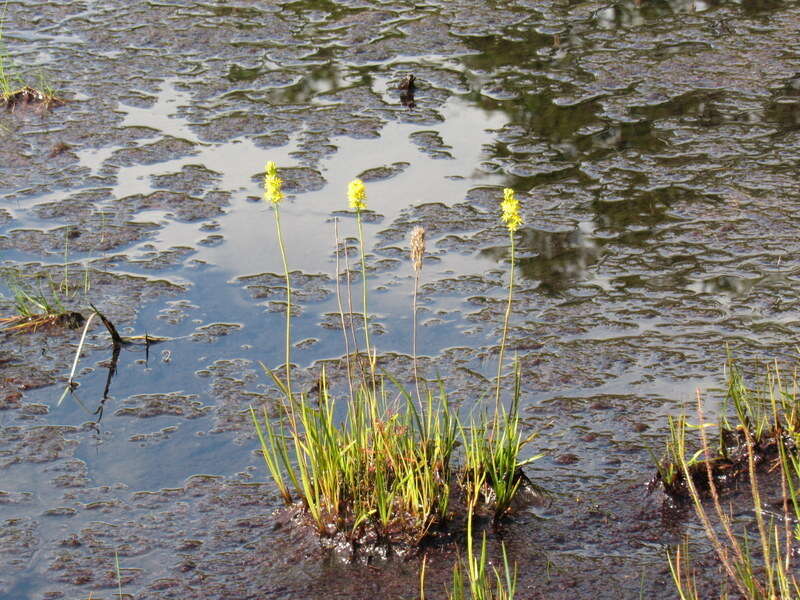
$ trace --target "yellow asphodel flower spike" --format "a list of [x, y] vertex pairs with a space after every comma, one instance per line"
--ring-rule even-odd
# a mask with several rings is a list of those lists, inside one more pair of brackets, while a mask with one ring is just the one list
[[264, 200], [273, 203], [271, 204], [277, 205], [285, 196], [282, 192], [282, 180], [278, 177], [277, 170], [277, 164], [273, 161], [267, 162], [265, 167], [264, 188]]
[[510, 188], [504, 188], [504, 198], [501, 204], [502, 214], [501, 219], [511, 233], [515, 232], [523, 222], [519, 213], [520, 203], [516, 198], [514, 190]]
[[359, 211], [366, 209], [366, 190], [363, 181], [359, 179], [355, 179], [348, 184], [348, 196], [350, 208]]

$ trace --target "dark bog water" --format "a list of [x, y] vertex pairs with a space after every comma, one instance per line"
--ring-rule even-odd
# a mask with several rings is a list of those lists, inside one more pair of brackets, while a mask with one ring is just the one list
[[[686, 532], [699, 535], [693, 519], [662, 520], [661, 498], [645, 493], [653, 469], [647, 448], [662, 449], [667, 417], [693, 401], [694, 390], [719, 387], [727, 348], [740, 357], [792, 359], [800, 327], [798, 187], [800, 5], [796, 2], [656, 1], [584, 2], [443, 0], [250, 2], [8, 2], [3, 39], [14, 65], [34, 83], [40, 73], [72, 102], [49, 113], [21, 110], [0, 115], [0, 266], [4, 281], [3, 316], [13, 311], [8, 284], [42, 287], [69, 281], [64, 302], [83, 311], [91, 301], [126, 335], [150, 333], [170, 340], [123, 350], [104, 402], [112, 344], [104, 328], [93, 328], [79, 370], [77, 394], [57, 406], [81, 332], [47, 329], [0, 339], [0, 598], [110, 598], [118, 593], [115, 555], [121, 568], [122, 592], [132, 598], [415, 598], [419, 559], [349, 567], [326, 556], [304, 535], [280, 525], [270, 516], [279, 503], [259, 456], [246, 408], [277, 399], [257, 362], [277, 367], [283, 360], [282, 270], [271, 212], [260, 199], [264, 162], [277, 161], [290, 196], [281, 209], [298, 310], [294, 323], [299, 383], [311, 386], [314, 362], [343, 355], [334, 283], [334, 215], [341, 238], [354, 237], [356, 222], [346, 210], [346, 183], [358, 175], [367, 181], [370, 213], [365, 227], [376, 343], [388, 371], [409, 369], [412, 272], [407, 256], [407, 234], [416, 224], [427, 228], [429, 255], [423, 271], [419, 336], [426, 376], [441, 375], [464, 411], [482, 400], [495, 369], [508, 275], [508, 238], [497, 217], [503, 186], [517, 189], [526, 223], [518, 235], [519, 265], [508, 355], [520, 358], [526, 426], [542, 434], [525, 452], [547, 454], [526, 472], [553, 493], [552, 503], [519, 511], [504, 528], [503, 539], [520, 569], [519, 598], [674, 598], [664, 554]], [[428, 596], [440, 597], [457, 550], [455, 545], [430, 554]], [[398, 83], [409, 72], [418, 77], [413, 109], [401, 100]], [[717, 576], [706, 546], [697, 543], [697, 559]]]

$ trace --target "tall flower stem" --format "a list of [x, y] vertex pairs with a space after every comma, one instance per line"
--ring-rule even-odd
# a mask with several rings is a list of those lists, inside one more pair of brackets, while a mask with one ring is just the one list
[[[344, 316], [344, 310], [342, 301], [340, 279], [340, 256], [343, 252], [346, 260], [347, 256], [347, 247], [340, 244], [338, 225], [338, 217], [334, 221], [334, 228], [336, 267], [336, 296], [344, 340], [346, 361], [347, 377], [351, 403], [355, 401], [351, 360], [351, 356], [347, 323]], [[350, 299], [350, 277], [349, 264], [346, 262], [346, 275], [348, 299]], [[352, 307], [350, 303], [348, 315], [350, 315], [349, 322], [352, 318]], [[356, 354], [357, 352], [357, 343], [356, 345]]]
[[417, 353], [417, 302], [420, 277], [425, 250], [425, 232], [424, 228], [418, 226], [413, 229], [411, 233], [410, 245], [412, 265], [414, 272], [414, 280], [412, 310], [412, 351], [413, 371], [416, 393], [420, 408], [420, 415], [423, 411], [423, 407], [421, 397], [417, 364], [418, 360]]
[[281, 256], [284, 269], [284, 273], [286, 284], [286, 297], [287, 301], [286, 310], [285, 343], [285, 357], [286, 387], [289, 401], [292, 397], [291, 372], [290, 354], [291, 342], [291, 312], [292, 312], [290, 276], [289, 272], [281, 226], [279, 206], [276, 202], [273, 206], [277, 233]]
[[362, 211], [366, 209], [366, 189], [362, 180], [357, 178], [350, 182], [348, 186], [348, 199], [350, 208], [356, 211], [357, 223], [359, 238], [361, 269], [362, 273], [362, 301], [365, 339], [366, 349], [370, 370], [370, 376], [374, 391], [375, 387], [375, 364], [376, 356], [370, 342], [369, 322], [367, 298], [368, 294], [367, 273], [366, 269], [362, 215]]
[[499, 354], [496, 393], [496, 398], [495, 415], [499, 414], [501, 384], [501, 380], [503, 365], [504, 353], [507, 340], [508, 326], [512, 307], [515, 266], [515, 248], [514, 231], [509, 231], [511, 261], [510, 262], [510, 272], [507, 304], [505, 313]]
[[362, 300], [364, 327], [366, 350], [370, 367], [370, 374], [374, 384], [375, 368], [370, 340], [370, 333], [368, 309], [368, 289], [366, 265], [365, 260], [364, 237], [361, 210], [357, 208], [357, 223], [359, 236], [361, 268], [362, 274]]
[[520, 202], [516, 199], [514, 190], [510, 188], [504, 188], [504, 197], [501, 203], [501, 220], [506, 226], [509, 233], [511, 262], [507, 305], [504, 318], [502, 336], [499, 353], [497, 381], [495, 404], [495, 424], [493, 428], [493, 434], [500, 414], [500, 395], [504, 353], [507, 339], [508, 325], [512, 306], [515, 265], [515, 245], [514, 234], [523, 221], [520, 215]]
[[278, 241], [283, 264], [286, 283], [286, 294], [287, 298], [286, 313], [285, 366], [286, 371], [285, 392], [290, 405], [292, 398], [290, 352], [291, 344], [291, 291], [290, 276], [286, 257], [284, 240], [281, 227], [279, 205], [285, 196], [282, 191], [282, 181], [278, 175], [277, 164], [273, 161], [268, 161], [265, 166], [264, 187], [264, 199], [272, 204], [274, 211]]
[[422, 403], [419, 383], [419, 379], [417, 365], [417, 301], [419, 281], [419, 273], [417, 272], [414, 279], [412, 325], [412, 349], [413, 371], [416, 394], [421, 411], [422, 409]]

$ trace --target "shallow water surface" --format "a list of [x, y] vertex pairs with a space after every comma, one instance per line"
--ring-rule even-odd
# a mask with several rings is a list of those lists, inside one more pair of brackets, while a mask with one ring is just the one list
[[[416, 598], [419, 558], [347, 566], [272, 515], [280, 502], [261, 461], [246, 408], [275, 402], [278, 396], [259, 366], [283, 363], [284, 284], [272, 213], [261, 199], [264, 162], [277, 161], [289, 195], [281, 210], [296, 303], [293, 357], [299, 386], [311, 387], [321, 362], [344, 354], [336, 294], [336, 243], [355, 245], [356, 222], [346, 205], [346, 185], [357, 175], [367, 182], [366, 245], [376, 343], [388, 372], [409, 371], [412, 277], [407, 238], [414, 225], [427, 228], [428, 248], [420, 289], [420, 367], [430, 380], [440, 374], [461, 411], [481, 405], [494, 374], [508, 282], [508, 238], [497, 217], [503, 186], [517, 189], [526, 223], [517, 236], [517, 284], [507, 355], [521, 362], [525, 427], [542, 432], [525, 454], [545, 453], [526, 472], [554, 495], [549, 503], [521, 508], [502, 529], [510, 557], [520, 565], [519, 598], [674, 598], [664, 550], [690, 533], [706, 580], [718, 576], [691, 514], [664, 516], [661, 497], [645, 489], [654, 470], [647, 450], [663, 447], [667, 416], [678, 414], [701, 387], [715, 412], [725, 356], [777, 358], [793, 366], [800, 318], [797, 200], [800, 5], [794, 2], [685, 0], [598, 2], [431, 0], [424, 1], [105, 2], [8, 2], [3, 38], [13, 64], [34, 82], [40, 72], [70, 102], [46, 114], [29, 109], [0, 114], [0, 267], [3, 316], [12, 312], [11, 286], [48, 290], [52, 281], [67, 306], [86, 312], [92, 302], [126, 335], [160, 335], [160, 343], [125, 347], [110, 379], [111, 342], [104, 327], [92, 327], [78, 370], [79, 387], [58, 406], [81, 332], [55, 328], [0, 338], [0, 599], [109, 598], [118, 592], [117, 557], [123, 594], [135, 598]], [[442, 597], [458, 548], [455, 542], [428, 555], [428, 598]], [[401, 99], [397, 83], [410, 72], [418, 78], [413, 108]]]

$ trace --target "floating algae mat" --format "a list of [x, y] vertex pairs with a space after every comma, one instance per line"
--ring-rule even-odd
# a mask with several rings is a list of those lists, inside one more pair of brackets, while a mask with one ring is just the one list
[[[687, 539], [702, 597], [717, 597], [724, 582], [702, 526], [690, 507], [665, 510], [664, 495], [646, 489], [669, 432], [668, 417], [692, 416], [699, 387], [708, 424], [717, 422], [728, 352], [742, 365], [776, 358], [787, 375], [795, 367], [800, 256], [796, 221], [798, 140], [798, 7], [790, 3], [737, 1], [506, 2], [490, 7], [476, 0], [372, 2], [69, 3], [45, 1], [7, 4], [3, 20], [3, 55], [19, 76], [9, 90], [48, 83], [66, 103], [51, 110], [20, 106], [0, 114], [0, 318], [16, 316], [14, 287], [52, 299], [88, 319], [93, 305], [128, 340], [114, 361], [112, 336], [97, 317], [90, 322], [72, 381], [76, 385], [59, 406], [84, 331], [55, 323], [0, 336], [0, 598], [175, 597], [329, 598], [418, 597], [422, 555], [348, 563], [320, 546], [318, 533], [288, 522], [277, 486], [268, 478], [249, 406], [275, 426], [281, 423], [281, 390], [259, 364], [285, 377], [286, 282], [273, 216], [263, 197], [264, 163], [275, 160], [284, 185], [281, 217], [292, 288], [291, 378], [295, 390], [312, 398], [323, 367], [335, 398], [347, 398], [347, 355], [368, 363], [362, 337], [343, 343], [350, 322], [361, 332], [361, 248], [347, 183], [361, 177], [370, 197], [362, 222], [372, 343], [377, 371], [445, 386], [449, 408], [465, 422], [492, 411], [510, 274], [509, 235], [497, 217], [504, 187], [516, 190], [524, 223], [516, 233], [514, 285], [501, 385], [503, 406], [509, 407], [516, 359], [520, 374], [520, 430], [537, 436], [519, 453], [526, 477], [550, 492], [548, 500], [521, 503], [494, 527], [489, 516], [476, 528], [476, 546], [486, 529], [488, 560], [500, 567], [503, 547], [518, 571], [517, 598], [676, 598], [666, 551]], [[426, 598], [446, 598], [456, 560], [465, 555], [464, 528], [424, 549]], [[416, 363], [412, 358], [414, 268], [408, 258], [409, 233], [424, 226], [427, 246], [416, 297]], [[724, 499], [735, 508], [737, 532], [757, 525], [751, 496], [733, 488]], [[766, 483], [764, 504], [777, 502], [782, 492]]]

